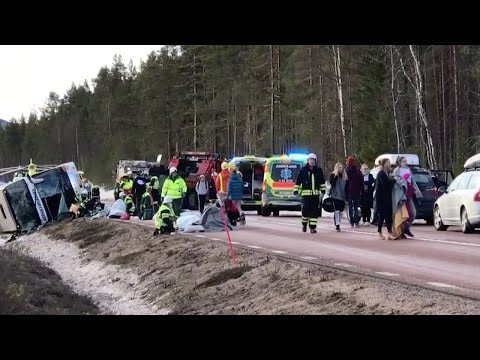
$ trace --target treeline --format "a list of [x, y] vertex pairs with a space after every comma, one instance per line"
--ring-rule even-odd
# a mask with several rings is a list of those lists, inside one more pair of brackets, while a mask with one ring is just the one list
[[403, 45], [334, 46], [320, 45], [184, 45], [166, 47], [150, 54], [139, 70], [123, 63], [120, 56], [116, 56], [111, 67], [101, 68], [90, 89], [87, 83], [75, 85], [62, 97], [51, 92], [46, 105], [39, 114], [16, 120], [0, 132], [0, 167], [24, 164], [32, 157], [36, 163], [59, 163], [72, 160], [97, 181], [111, 181], [111, 172], [119, 158], [154, 160], [159, 152], [169, 157], [182, 150], [205, 150], [217, 152], [226, 157], [245, 154], [269, 155], [303, 150], [316, 152], [322, 164], [330, 170], [334, 163], [351, 154], [371, 163], [379, 153], [394, 151], [418, 153], [426, 166], [459, 171], [466, 157], [479, 152], [480, 80], [480, 45]]

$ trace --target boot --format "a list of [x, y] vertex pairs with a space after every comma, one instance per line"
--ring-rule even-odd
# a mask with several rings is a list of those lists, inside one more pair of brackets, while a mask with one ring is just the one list
[[307, 224], [302, 224], [302, 232], [306, 233], [307, 229]]
[[340, 226], [341, 225], [336, 225], [336, 231], [339, 232], [341, 231]]
[[410, 227], [408, 224], [406, 227], [405, 225], [404, 234], [410, 237], [414, 237], [415, 236], [411, 233], [410, 228]]
[[239, 221], [241, 225], [245, 225], [246, 223], [246, 219], [244, 214], [242, 213], [240, 216]]
[[317, 231], [315, 228], [310, 228], [310, 233], [314, 234], [318, 232]]
[[159, 230], [157, 227], [154, 231], [153, 236], [157, 236], [159, 234]]

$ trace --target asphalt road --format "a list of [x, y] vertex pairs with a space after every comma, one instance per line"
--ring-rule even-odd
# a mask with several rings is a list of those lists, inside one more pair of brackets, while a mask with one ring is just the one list
[[247, 224], [238, 231], [231, 231], [232, 240], [240, 245], [290, 256], [374, 275], [394, 279], [412, 284], [439, 289], [480, 298], [480, 240], [479, 233], [463, 234], [458, 227], [444, 232], [438, 232], [431, 226], [416, 223], [412, 228], [415, 238], [390, 241], [378, 239], [375, 226], [364, 226], [352, 229], [345, 219], [340, 234], [335, 231], [332, 218], [320, 218], [317, 234], [301, 233], [300, 217], [289, 215], [265, 218], [254, 214], [247, 216]]
[[[343, 219], [342, 232], [336, 233], [331, 215], [319, 219], [317, 235], [301, 232], [300, 214], [285, 212], [278, 217], [262, 217], [248, 211], [246, 225], [230, 232], [234, 247], [243, 247], [309, 262], [321, 264], [402, 282], [480, 299], [480, 233], [468, 234], [461, 233], [460, 228], [451, 228], [445, 232], [437, 232], [434, 227], [423, 224], [415, 224], [412, 228], [415, 238], [391, 241], [378, 239], [375, 226], [360, 226], [360, 228], [351, 228], [347, 219]], [[201, 238], [207, 238], [214, 241], [227, 242], [226, 233], [199, 233], [191, 235]], [[153, 226], [153, 222], [133, 219], [131, 220], [147, 226]]]

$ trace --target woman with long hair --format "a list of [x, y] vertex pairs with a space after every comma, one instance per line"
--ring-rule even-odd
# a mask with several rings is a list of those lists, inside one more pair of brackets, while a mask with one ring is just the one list
[[387, 240], [393, 240], [392, 227], [393, 220], [392, 207], [392, 197], [393, 181], [389, 175], [391, 169], [391, 165], [389, 159], [381, 159], [380, 164], [381, 168], [377, 176], [375, 186], [375, 210], [378, 215], [378, 235], [380, 239], [384, 240], [385, 238], [382, 233], [382, 228], [385, 221], [388, 233]]
[[403, 212], [403, 205], [405, 205], [408, 213], [408, 218], [406, 218], [405, 214], [397, 215], [398, 220], [400, 223], [396, 225], [399, 229], [397, 232], [397, 236], [404, 238], [406, 236], [414, 237], [410, 230], [410, 228], [416, 216], [416, 210], [413, 199], [414, 197], [418, 198], [422, 198], [423, 196], [416, 182], [412, 171], [408, 165], [407, 159], [400, 155], [397, 161], [397, 166], [393, 172], [394, 177], [398, 183], [401, 183], [404, 190], [405, 198], [401, 200], [398, 205]]
[[342, 215], [345, 208], [345, 204], [348, 200], [348, 180], [346, 172], [343, 167], [342, 163], [337, 163], [334, 168], [333, 172], [330, 176], [329, 182], [330, 184], [330, 197], [333, 199], [335, 208], [334, 215], [334, 222], [337, 232], [341, 231], [340, 227], [341, 223]]

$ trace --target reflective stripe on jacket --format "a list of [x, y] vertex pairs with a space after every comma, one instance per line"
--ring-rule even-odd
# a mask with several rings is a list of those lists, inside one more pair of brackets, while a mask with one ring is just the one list
[[175, 214], [173, 208], [167, 205], [163, 204], [162, 204], [159, 209], [157, 213], [155, 214], [154, 219], [155, 226], [158, 230], [159, 229], [163, 226], [165, 226], [164, 221], [165, 220], [169, 219], [173, 222], [175, 219]]
[[216, 184], [217, 188], [217, 192], [223, 192], [227, 193], [228, 183], [230, 176], [230, 174], [229, 170], [222, 170], [222, 171], [217, 177], [217, 182]]
[[302, 168], [298, 176], [294, 187], [294, 191], [298, 191], [301, 196], [316, 196], [320, 195], [320, 192], [325, 192], [325, 180], [322, 169], [316, 166], [311, 169], [308, 164]]

